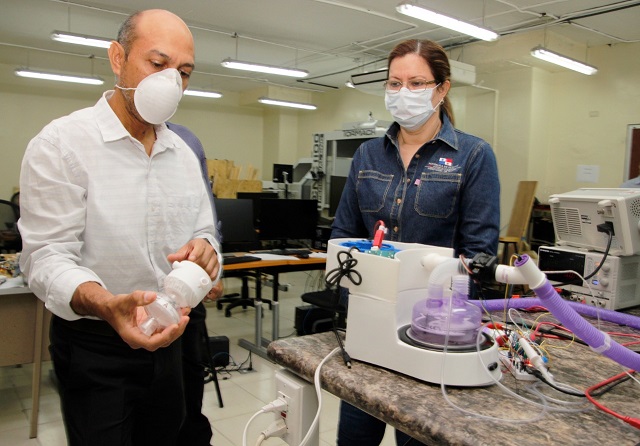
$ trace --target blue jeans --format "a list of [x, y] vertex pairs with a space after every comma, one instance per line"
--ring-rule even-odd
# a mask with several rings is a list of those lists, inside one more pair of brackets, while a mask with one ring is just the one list
[[[339, 423], [337, 437], [337, 446], [378, 446], [382, 441], [386, 427], [386, 423], [341, 400]], [[427, 446], [417, 440], [398, 430], [395, 430], [397, 446]]]

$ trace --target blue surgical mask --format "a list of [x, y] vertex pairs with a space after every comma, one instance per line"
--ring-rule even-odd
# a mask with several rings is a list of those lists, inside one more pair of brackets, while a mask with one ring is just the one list
[[394, 119], [400, 126], [409, 130], [415, 130], [419, 128], [435, 113], [436, 109], [442, 102], [438, 103], [435, 108], [432, 104], [432, 100], [433, 94], [437, 87], [426, 89], [420, 92], [413, 92], [405, 87], [401, 88], [398, 92], [394, 93], [385, 92], [385, 105], [387, 110], [389, 110]]

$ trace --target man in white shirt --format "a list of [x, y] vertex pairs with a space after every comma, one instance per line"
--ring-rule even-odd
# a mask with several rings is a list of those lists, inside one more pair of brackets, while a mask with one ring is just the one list
[[20, 229], [24, 243], [20, 264], [31, 289], [54, 314], [51, 331], [51, 353], [58, 382], [68, 443], [97, 445], [174, 444], [184, 416], [180, 347], [177, 341], [189, 320], [186, 309], [180, 321], [147, 337], [137, 326], [144, 317], [143, 306], [153, 301], [174, 261], [191, 260], [205, 269], [212, 279], [220, 279], [221, 260], [211, 203], [200, 175], [198, 161], [184, 141], [163, 124], [173, 114], [195, 64], [193, 38], [184, 21], [166, 10], [148, 10], [129, 16], [109, 50], [109, 57], [117, 82], [115, 90], [107, 91], [94, 107], [80, 110], [50, 123], [29, 144], [22, 163]]

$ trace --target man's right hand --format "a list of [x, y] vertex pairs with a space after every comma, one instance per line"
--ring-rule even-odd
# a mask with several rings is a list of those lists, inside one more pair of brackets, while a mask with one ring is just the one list
[[151, 352], [169, 345], [182, 335], [189, 320], [184, 311], [178, 324], [173, 324], [148, 336], [139, 329], [139, 324], [147, 318], [143, 307], [156, 299], [156, 293], [148, 291], [135, 291], [130, 294], [113, 295], [103, 288], [96, 282], [87, 282], [78, 286], [71, 301], [71, 307], [78, 315], [89, 315], [96, 316], [108, 322], [127, 344], [134, 349], [143, 348]]
[[156, 293], [147, 291], [135, 291], [128, 295], [115, 295], [112, 304], [109, 305], [113, 317], [105, 319], [118, 333], [121, 337], [133, 349], [143, 348], [149, 351], [154, 351], [159, 348], [168, 346], [182, 335], [190, 318], [183, 313], [178, 324], [173, 324], [161, 330], [158, 330], [150, 336], [145, 335], [140, 329], [139, 326], [147, 317], [143, 307], [156, 299]]

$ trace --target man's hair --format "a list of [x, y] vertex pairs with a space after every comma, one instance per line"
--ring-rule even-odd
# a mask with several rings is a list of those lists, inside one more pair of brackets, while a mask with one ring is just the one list
[[126, 18], [121, 26], [118, 32], [117, 38], [117, 42], [123, 46], [125, 53], [125, 61], [129, 54], [131, 48], [134, 42], [137, 37], [136, 30], [136, 23], [138, 18], [142, 11], [138, 11]]

